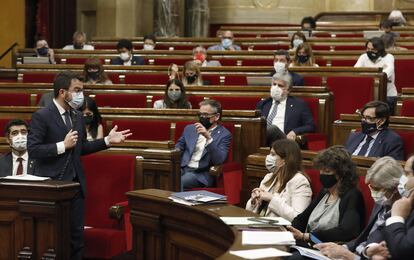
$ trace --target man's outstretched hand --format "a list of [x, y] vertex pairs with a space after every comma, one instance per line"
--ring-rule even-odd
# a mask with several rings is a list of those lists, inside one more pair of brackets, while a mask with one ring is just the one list
[[129, 129], [121, 131], [117, 131], [119, 126], [115, 125], [108, 135], [108, 140], [110, 144], [116, 144], [124, 142], [124, 140], [128, 137], [132, 135], [132, 134]]

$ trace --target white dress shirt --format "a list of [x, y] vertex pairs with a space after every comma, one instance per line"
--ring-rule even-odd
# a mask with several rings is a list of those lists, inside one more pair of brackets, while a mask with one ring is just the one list
[[[371, 136], [372, 138], [372, 139], [366, 152], [363, 156], [368, 157], [369, 154], [371, 150], [374, 143], [380, 132], [379, 130], [377, 133]], [[362, 147], [366, 142], [367, 138], [367, 134], [364, 138], [364, 139], [358, 146], [352, 154], [353, 155], [358, 155], [358, 154]]]
[[[201, 134], [199, 134], [198, 137], [195, 149], [194, 150], [191, 158], [187, 166], [195, 169], [199, 168], [199, 162], [206, 147], [208, 145], [213, 141], [213, 140], [212, 136], [207, 143], [207, 139]], [[210, 134], [217, 126], [216, 126], [210, 130], [209, 131]]]
[[[282, 100], [281, 100], [279, 104], [277, 106], [277, 112], [275, 117], [273, 118], [272, 125], [276, 125], [283, 133], [284, 131], [285, 114], [286, 108], [286, 102], [287, 98], [286, 98]], [[269, 111], [269, 115], [270, 114], [276, 104], [275, 100], [273, 100], [272, 103], [272, 105]]]
[[17, 160], [19, 157], [23, 158], [22, 164], [23, 166], [23, 175], [25, 175], [27, 174], [28, 162], [28, 152], [26, 151], [22, 156], [18, 156], [13, 153], [12, 154], [13, 165], [12, 174], [14, 177], [17, 173], [17, 170], [19, 163]]
[[397, 90], [395, 84], [394, 60], [394, 55], [388, 53], [384, 57], [380, 57], [374, 62], [371, 61], [366, 53], [363, 53], [359, 58], [357, 62], [354, 66], [355, 67], [382, 67], [384, 72], [386, 73], [388, 81], [387, 84], [387, 96], [389, 97], [393, 97], [398, 95]]

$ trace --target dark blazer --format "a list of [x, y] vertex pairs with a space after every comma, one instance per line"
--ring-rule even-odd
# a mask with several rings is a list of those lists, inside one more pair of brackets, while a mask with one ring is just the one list
[[[312, 114], [308, 106], [302, 99], [290, 96], [288, 96], [286, 101], [286, 105], [284, 127], [284, 131], [286, 135], [292, 130], [297, 134], [309, 133], [315, 131], [315, 126]], [[270, 97], [266, 99], [259, 102], [256, 107], [258, 109], [261, 111], [262, 116], [267, 117], [272, 106], [273, 99]]]
[[[290, 72], [290, 71], [288, 72], [291, 77], [292, 77], [292, 86], [303, 86], [305, 85], [304, 78], [298, 74], [294, 72]], [[276, 72], [274, 69], [270, 74], [270, 76], [273, 76]]]
[[411, 213], [405, 221], [405, 224], [401, 223], [394, 223], [388, 226], [386, 226], [382, 229], [382, 233], [384, 237], [387, 244], [387, 248], [392, 256], [392, 259], [407, 260], [413, 259], [414, 247], [414, 210], [412, 210]]
[[[12, 159], [13, 160], [11, 151], [10, 153], [5, 154], [0, 157], [0, 177], [3, 177], [12, 175], [13, 165]], [[27, 173], [33, 175], [34, 170], [35, 166], [35, 161], [29, 158], [27, 168]]]
[[[133, 55], [131, 62], [131, 65], [144, 65], [145, 63], [145, 61], [143, 57]], [[113, 59], [112, 58], [111, 63], [113, 65], [123, 65], [124, 63], [124, 61], [119, 57], [117, 57]]]
[[[226, 161], [231, 141], [231, 133], [222, 125], [218, 124], [216, 128], [212, 131], [211, 136], [213, 140], [204, 150], [201, 158], [199, 162], [199, 167], [200, 175], [208, 175], [209, 169], [211, 166], [223, 164]], [[182, 152], [181, 159], [181, 167], [187, 166], [190, 161], [196, 145], [199, 135], [196, 131], [194, 123], [186, 126], [181, 136], [177, 142], [175, 148]], [[206, 178], [205, 177], [200, 176], [200, 178]]]
[[[386, 128], [380, 132], [375, 141], [369, 153], [369, 157], [377, 157], [390, 156], [397, 160], [404, 160], [404, 155], [403, 142], [400, 136], [391, 129]], [[346, 149], [352, 154], [358, 146], [363, 140], [366, 136], [361, 132], [354, 132], [356, 133], [351, 133], [345, 145]]]
[[[107, 148], [105, 141], [101, 139], [93, 141], [87, 141], [86, 136], [87, 136], [82, 114], [78, 111], [72, 110], [75, 114], [72, 118], [73, 125], [73, 129], [78, 131], [78, 140], [76, 146], [62, 154], [58, 155], [56, 143], [63, 141], [68, 131], [66, 126], [54, 102], [35, 112], [32, 117], [28, 139], [28, 147], [29, 157], [36, 160], [36, 167], [34, 175], [50, 177], [53, 179], [57, 179], [62, 176], [61, 180], [72, 181], [75, 177], [80, 183], [83, 195], [85, 196], [86, 188], [85, 178], [80, 158], [83, 155], [89, 154]], [[64, 164], [68, 165], [63, 173]]]
[[[313, 232], [313, 234], [323, 242], [349, 241], [358, 236], [364, 225], [364, 215], [365, 213], [363, 196], [359, 190], [355, 187], [348, 190], [345, 194], [341, 196], [341, 200], [339, 204], [339, 223], [337, 227], [326, 230]], [[292, 226], [303, 232], [305, 232], [311, 214], [314, 209], [327, 192], [324, 188], [312, 201], [310, 205], [292, 221]]]

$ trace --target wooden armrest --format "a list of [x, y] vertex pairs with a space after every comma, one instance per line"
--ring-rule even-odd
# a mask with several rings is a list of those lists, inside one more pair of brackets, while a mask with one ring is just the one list
[[125, 209], [125, 206], [123, 205], [118, 204], [110, 207], [108, 213], [110, 218], [112, 219], [121, 220], [123, 217]]
[[212, 176], [218, 177], [222, 174], [223, 168], [223, 166], [222, 165], [219, 165], [215, 166], [211, 166], [209, 170], [209, 174]]

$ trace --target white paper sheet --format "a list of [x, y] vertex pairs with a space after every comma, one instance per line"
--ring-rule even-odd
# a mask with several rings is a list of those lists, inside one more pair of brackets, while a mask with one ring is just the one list
[[232, 254], [242, 258], [249, 259], [257, 259], [271, 257], [276, 257], [289, 256], [292, 254], [291, 253], [283, 251], [273, 248], [262, 248], [262, 249], [242, 250], [234, 251], [230, 251], [230, 254]]
[[32, 175], [27, 174], [23, 175], [7, 176], [0, 179], [13, 180], [30, 181], [42, 181], [51, 179], [48, 177], [43, 177]]
[[242, 244], [245, 245], [295, 245], [295, 240], [291, 232], [287, 231], [280, 232], [276, 231], [242, 231]]
[[[262, 223], [258, 222], [249, 220], [248, 219], [252, 217], [220, 217], [221, 220], [228, 225], [258, 225]], [[281, 217], [260, 217], [262, 218], [272, 220], [278, 223], [274, 224], [273, 225], [291, 226], [290, 225], [292, 224], [289, 221]]]
[[294, 248], [298, 250], [302, 256], [305, 256], [313, 259], [322, 260], [329, 260], [331, 259], [323, 255], [320, 251], [303, 247], [297, 246], [291, 246], [291, 248]]

